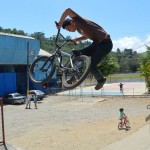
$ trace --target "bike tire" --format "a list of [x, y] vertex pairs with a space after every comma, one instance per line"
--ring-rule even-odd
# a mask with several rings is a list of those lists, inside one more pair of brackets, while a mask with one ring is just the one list
[[[68, 89], [72, 89], [77, 87], [78, 86], [84, 81], [88, 74], [90, 69], [90, 66], [91, 62], [89, 57], [84, 55], [80, 55], [82, 56], [74, 57], [76, 58], [72, 59], [73, 65], [76, 69], [77, 70], [66, 69], [63, 71], [62, 78], [62, 83], [64, 87], [64, 88]], [[68, 84], [68, 75], [70, 72], [70, 79], [71, 77], [75, 78], [75, 81], [74, 82], [70, 84], [69, 82]], [[66, 66], [64, 67], [71, 68], [71, 62], [68, 62]], [[81, 71], [83, 70], [83, 72]], [[82, 70], [81, 69], [82, 67]]]
[[125, 126], [127, 127], [125, 128], [130, 128], [130, 124], [128, 120], [127, 119]]
[[[53, 55], [52, 57], [44, 56], [40, 56], [42, 57], [38, 57], [31, 65], [29, 71], [29, 76], [31, 80], [32, 81], [37, 84], [42, 84], [48, 82], [53, 76], [56, 68], [55, 64], [53, 60], [54, 60], [54, 59]], [[45, 64], [44, 68], [42, 70], [41, 67]]]
[[120, 123], [118, 123], [118, 129], [121, 130], [122, 128], [122, 124]]

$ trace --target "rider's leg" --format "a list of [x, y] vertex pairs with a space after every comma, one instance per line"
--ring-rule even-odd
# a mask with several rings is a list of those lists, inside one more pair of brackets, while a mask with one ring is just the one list
[[98, 45], [97, 43], [93, 43], [88, 47], [81, 50], [79, 51], [84, 55], [91, 56], [91, 68], [90, 70], [93, 75], [97, 81], [97, 85], [96, 85], [95, 89], [98, 90], [103, 87], [104, 84], [106, 80], [106, 78], [104, 78], [102, 74], [98, 68], [97, 67], [97, 66], [104, 57], [111, 51], [112, 47], [112, 41], [110, 40], [105, 40], [100, 43]]
[[95, 87], [96, 90], [98, 90], [102, 88], [106, 81], [106, 79], [98, 68], [97, 66], [101, 61], [110, 51], [104, 50], [106, 51], [103, 51], [104, 47], [103, 49], [100, 43], [99, 45], [96, 45], [95, 49], [91, 57], [91, 72], [97, 81], [97, 85]]

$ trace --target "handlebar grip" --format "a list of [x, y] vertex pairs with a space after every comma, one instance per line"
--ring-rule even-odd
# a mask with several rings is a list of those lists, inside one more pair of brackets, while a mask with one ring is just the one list
[[58, 22], [56, 20], [55, 22], [56, 26], [59, 26]]

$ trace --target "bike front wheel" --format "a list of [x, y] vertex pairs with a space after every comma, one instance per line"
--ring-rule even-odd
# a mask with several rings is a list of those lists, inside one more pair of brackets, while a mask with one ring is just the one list
[[[88, 56], [82, 55], [73, 59], [72, 60], [72, 65], [71, 62], [67, 63], [63, 72], [62, 78], [62, 82], [63, 86], [67, 89], [72, 89], [78, 86], [84, 81], [88, 74], [90, 69], [90, 58]], [[73, 64], [73, 68], [72, 66]]]
[[52, 57], [44, 56], [42, 56], [38, 58], [31, 64], [29, 71], [29, 76], [32, 81], [37, 84], [41, 84], [45, 83], [53, 77], [55, 70], [54, 58]]
[[127, 119], [125, 124], [126, 128], [130, 128], [130, 123]]

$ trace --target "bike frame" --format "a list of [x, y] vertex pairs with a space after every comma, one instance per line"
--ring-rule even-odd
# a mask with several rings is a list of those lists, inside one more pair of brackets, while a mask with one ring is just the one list
[[[68, 69], [74, 69], [73, 63], [72, 60], [73, 55], [70, 54], [66, 52], [62, 51], [61, 50], [62, 47], [66, 44], [71, 41], [70, 39], [68, 40], [60, 33], [60, 29], [58, 29], [58, 30], [55, 42], [56, 48], [56, 49], [52, 56], [49, 57], [45, 62], [41, 69], [42, 71], [49, 60], [50, 59], [52, 58], [52, 61], [56, 62], [58, 59], [59, 63], [59, 67], [65, 70]], [[69, 57], [69, 59], [67, 63], [70, 62], [71, 64], [71, 68], [64, 67], [66, 66], [62, 64], [62, 57], [65, 56]], [[56, 43], [58, 43], [58, 39], [59, 35], [65, 40], [60, 46]]]
[[121, 124], [122, 128], [124, 126], [126, 126], [127, 120], [127, 118], [124, 118], [123, 120], [118, 123]]
[[[90, 66], [91, 62], [89, 57], [85, 55], [76, 56], [76, 55], [72, 50], [72, 54], [66, 53], [68, 52], [61, 51], [62, 47], [67, 43], [71, 41], [72, 42], [71, 40], [66, 38], [60, 33], [60, 28], [56, 36], [55, 43], [56, 47], [54, 53], [50, 56], [42, 56], [36, 59], [32, 64], [29, 71], [30, 74], [29, 74], [32, 81], [38, 84], [43, 84], [45, 83], [52, 78], [55, 73], [56, 69], [60, 70], [62, 81], [64, 88], [71, 89], [72, 89], [78, 86], [84, 81], [88, 74], [90, 69]], [[74, 80], [71, 84], [71, 79], [73, 79], [74, 77]], [[41, 76], [40, 74], [41, 72]]]

